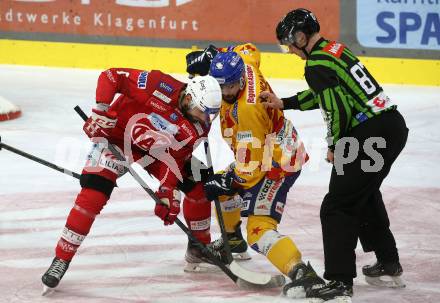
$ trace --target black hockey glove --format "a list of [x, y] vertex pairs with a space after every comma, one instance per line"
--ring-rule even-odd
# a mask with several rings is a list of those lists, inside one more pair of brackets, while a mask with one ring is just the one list
[[216, 174], [212, 175], [204, 185], [204, 189], [207, 199], [210, 201], [217, 199], [220, 195], [233, 195], [239, 190], [235, 186], [234, 175], [233, 171], [228, 171], [230, 172], [225, 172], [220, 174]]
[[192, 75], [199, 75], [204, 76], [209, 73], [210, 64], [212, 60], [218, 52], [217, 48], [213, 45], [210, 45], [202, 51], [194, 51], [186, 55], [186, 59], [187, 67], [186, 71]]

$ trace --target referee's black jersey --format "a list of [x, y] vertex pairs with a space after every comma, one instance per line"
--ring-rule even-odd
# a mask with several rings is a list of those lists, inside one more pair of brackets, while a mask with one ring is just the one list
[[396, 107], [385, 94], [382, 88], [355, 55], [344, 45], [340, 43], [326, 40], [321, 37], [312, 49], [306, 62], [305, 77], [310, 89], [299, 93], [291, 98], [283, 98], [285, 109], [293, 109], [308, 110], [320, 108], [324, 119], [327, 125], [327, 142], [330, 148], [334, 148], [335, 143], [352, 128], [382, 112]]

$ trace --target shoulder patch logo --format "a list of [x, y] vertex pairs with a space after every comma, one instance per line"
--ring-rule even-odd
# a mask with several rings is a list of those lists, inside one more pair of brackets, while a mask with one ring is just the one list
[[333, 42], [329, 42], [322, 50], [338, 58], [340, 58], [345, 47], [343, 44], [337, 42], [331, 41]]
[[148, 72], [146, 71], [144, 71], [139, 74], [137, 84], [138, 88], [143, 89], [145, 89], [147, 84], [147, 80]]

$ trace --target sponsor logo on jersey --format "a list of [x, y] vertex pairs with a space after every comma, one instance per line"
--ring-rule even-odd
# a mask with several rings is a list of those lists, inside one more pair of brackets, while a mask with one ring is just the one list
[[277, 202], [275, 207], [275, 211], [281, 215], [283, 214], [284, 210], [284, 204], [280, 202]]
[[167, 120], [161, 116], [155, 113], [150, 113], [152, 114], [147, 115], [147, 119], [149, 120], [151, 124], [156, 130], [163, 131], [170, 134], [174, 135], [176, 134], [178, 130], [176, 125], [171, 123]]
[[252, 198], [252, 196], [253, 196], [251, 192], [248, 191], [244, 193], [246, 194], [243, 195], [243, 199]]
[[242, 200], [240, 196], [238, 194], [231, 199], [228, 200], [221, 203], [221, 207], [223, 211], [227, 212], [231, 212], [242, 207]]
[[189, 127], [186, 122], [185, 124], [185, 122], [181, 124], [180, 127], [189, 137], [197, 137], [197, 135], [194, 130], [194, 129]]
[[112, 83], [116, 83], [116, 81], [114, 77], [113, 76], [112, 72], [110, 70], [106, 70], [105, 72], [107, 76], [107, 77]]
[[154, 96], [163, 101], [167, 103], [170, 103], [171, 102], [171, 98], [169, 98], [169, 97], [165, 95], [161, 92], [157, 90], [156, 89], [153, 93]]
[[169, 109], [162, 103], [153, 98], [151, 98], [150, 101], [150, 105], [155, 109], [161, 112], [167, 112]]
[[271, 203], [275, 198], [275, 197], [278, 192], [279, 188], [280, 188], [282, 183], [282, 179], [281, 179], [277, 181], [270, 187], [267, 197], [267, 198]]
[[174, 88], [169, 84], [165, 82], [161, 82], [159, 85], [159, 89], [160, 88], [167, 92], [171, 94], [174, 90]]
[[170, 115], [170, 119], [173, 121], [177, 121], [178, 117], [179, 116], [175, 113], [171, 113]]
[[232, 116], [235, 120], [236, 121], [238, 122], [238, 102], [235, 102], [233, 106], [231, 116], [232, 114]]
[[194, 123], [194, 125], [197, 131], [199, 136], [200, 136], [204, 133], [204, 129], [203, 128], [199, 122], [195, 122], [197, 123]]
[[236, 137], [237, 141], [244, 142], [252, 142], [253, 140], [253, 138], [252, 131], [238, 131]]
[[382, 91], [375, 97], [367, 102], [367, 103], [373, 111], [374, 112], [379, 112], [388, 108], [392, 106], [393, 105], [389, 97]]
[[241, 208], [241, 211], [245, 211], [249, 210], [250, 205], [250, 201], [252, 200], [246, 199], [248, 200], [243, 200]]
[[147, 80], [148, 72], [146, 71], [144, 71], [139, 74], [137, 83], [137, 87], [141, 89], [145, 89], [147, 84]]
[[267, 201], [271, 203], [272, 203], [277, 193], [279, 188], [281, 187], [282, 181], [282, 180], [275, 181], [268, 179], [266, 179], [262, 187], [259, 192], [258, 196], [257, 197], [257, 201]]
[[329, 53], [338, 58], [340, 58], [345, 47], [343, 44], [335, 42], [329, 42], [323, 49], [323, 51]]
[[248, 82], [247, 93], [247, 103], [250, 104], [256, 104], [256, 79], [255, 74], [252, 67], [250, 65], [246, 65], [246, 73]]

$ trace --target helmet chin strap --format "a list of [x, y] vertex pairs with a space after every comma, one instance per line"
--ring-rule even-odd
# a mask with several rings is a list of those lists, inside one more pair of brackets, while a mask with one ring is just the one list
[[307, 59], [309, 57], [309, 53], [307, 52], [306, 48], [309, 43], [309, 38], [307, 38], [306, 44], [302, 47], [298, 47], [296, 43], [296, 41], [293, 45], [297, 48], [301, 50], [304, 54]]
[[304, 33], [305, 36], [307, 40], [306, 41], [305, 45], [303, 47], [299, 47], [296, 42], [296, 38], [294, 34], [294, 37], [293, 46], [300, 50], [304, 53], [305, 57], [307, 58], [309, 57], [309, 53], [307, 52], [306, 48], [309, 43], [310, 39], [310, 37]]

